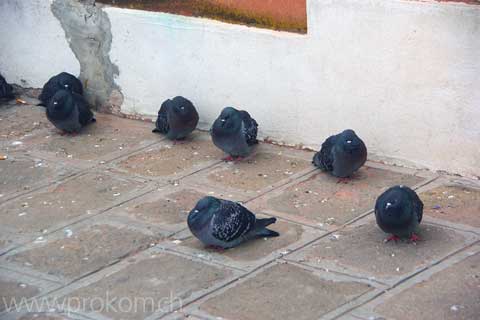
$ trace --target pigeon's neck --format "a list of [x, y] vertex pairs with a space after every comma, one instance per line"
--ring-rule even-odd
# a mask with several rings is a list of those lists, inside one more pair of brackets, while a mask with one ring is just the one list
[[195, 229], [201, 229], [206, 225], [208, 224], [210, 220], [212, 215], [211, 216], [210, 211], [196, 211], [198, 212], [193, 211], [189, 217], [189, 224]]

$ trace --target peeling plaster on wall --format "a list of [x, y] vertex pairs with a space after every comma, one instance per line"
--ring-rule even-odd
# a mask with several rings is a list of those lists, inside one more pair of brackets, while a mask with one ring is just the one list
[[51, 5], [51, 9], [54, 15], [60, 22], [65, 31], [65, 35], [73, 52], [79, 61], [81, 66], [80, 77], [86, 90], [86, 98], [90, 104], [97, 107], [97, 109], [114, 113], [120, 113], [120, 107], [123, 102], [123, 95], [121, 94], [120, 87], [115, 83], [114, 79], [119, 73], [118, 67], [111, 62], [109, 55], [112, 39], [111, 28], [109, 19], [106, 13], [92, 0], [76, 1], [78, 0], [54, 0]]

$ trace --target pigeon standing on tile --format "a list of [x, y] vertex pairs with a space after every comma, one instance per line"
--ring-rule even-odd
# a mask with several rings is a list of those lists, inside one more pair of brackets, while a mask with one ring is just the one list
[[222, 111], [219, 117], [215, 121], [210, 131], [212, 138], [214, 144], [230, 156], [223, 160], [231, 161], [235, 158], [238, 160], [249, 155], [254, 147], [258, 142], [257, 138], [258, 126], [257, 122], [250, 116], [248, 112], [238, 110], [232, 107], [225, 107]]
[[169, 99], [163, 102], [159, 111], [156, 123], [156, 127], [152, 132], [164, 133], [169, 140], [181, 140], [187, 137], [197, 126], [199, 119], [198, 113], [192, 102], [182, 96], [179, 96]]
[[385, 241], [396, 240], [403, 238], [409, 238], [414, 242], [420, 239], [414, 232], [421, 221], [423, 213], [423, 204], [416, 192], [408, 187], [400, 185], [392, 187], [387, 190], [381, 195], [378, 198], [375, 205], [375, 213], [377, 224], [383, 231], [392, 235]]
[[58, 90], [53, 96], [47, 104], [46, 115], [50, 122], [56, 127], [66, 133], [78, 133], [81, 128], [92, 122], [96, 121], [93, 114], [83, 96], [71, 92], [66, 90]]
[[82, 84], [78, 78], [73, 75], [66, 72], [62, 72], [57, 75], [49, 79], [47, 83], [43, 87], [42, 91], [38, 99], [42, 102], [38, 105], [47, 106], [48, 102], [54, 95], [57, 91], [62, 90], [67, 90], [71, 92], [75, 93], [79, 95], [83, 95], [83, 89]]
[[14, 97], [13, 93], [13, 89], [11, 85], [7, 83], [4, 77], [0, 74], [0, 99], [4, 99], [6, 100], [13, 99]]
[[187, 222], [189, 228], [193, 235], [206, 245], [218, 248], [226, 249], [234, 247], [246, 241], [257, 238], [272, 237], [280, 236], [277, 232], [267, 229], [267, 226], [276, 222], [276, 218], [256, 219], [255, 215], [238, 203], [209, 196], [207, 196], [198, 201], [195, 207], [189, 214]]
[[314, 165], [318, 167], [323, 171], [329, 172], [333, 175], [340, 178], [346, 178], [350, 176], [362, 166], [363, 166], [367, 158], [367, 149], [364, 143], [356, 134], [353, 130], [348, 129], [339, 134], [331, 136], [324, 141], [321, 147], [321, 150], [314, 155], [313, 161]]

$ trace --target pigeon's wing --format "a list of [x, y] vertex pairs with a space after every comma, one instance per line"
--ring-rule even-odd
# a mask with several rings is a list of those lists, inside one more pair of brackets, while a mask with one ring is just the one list
[[75, 103], [76, 103], [79, 113], [79, 121], [82, 126], [84, 126], [90, 123], [94, 117], [93, 113], [90, 109], [87, 103], [82, 96], [75, 94], [74, 95]]
[[164, 134], [165, 134], [169, 131], [168, 114], [169, 103], [172, 101], [170, 99], [163, 102], [158, 113], [158, 117], [156, 123], [156, 128], [152, 131], [154, 132], [158, 132]]
[[229, 242], [239, 238], [254, 229], [255, 223], [255, 215], [239, 204], [230, 201], [222, 200], [220, 207], [212, 220], [212, 236], [220, 241]]
[[72, 79], [73, 81], [72, 85], [73, 87], [73, 92], [77, 93], [78, 94], [83, 95], [83, 86], [81, 82], [78, 78], [75, 77], [76, 78]]
[[240, 113], [243, 123], [244, 135], [246, 139], [247, 144], [250, 146], [258, 143], [257, 137], [258, 129], [258, 123], [250, 116], [248, 112], [244, 111], [240, 111]]
[[332, 150], [336, 142], [337, 138], [336, 136], [331, 136], [325, 140], [322, 144], [320, 151], [319, 151], [316, 163], [320, 168], [321, 169], [325, 171], [332, 171], [333, 169], [333, 163], [334, 159], [332, 154]]
[[58, 87], [57, 77], [53, 77], [47, 81], [43, 87], [42, 91], [39, 97], [39, 98], [42, 102], [46, 104], [49, 100], [56, 92], [59, 88]]
[[402, 188], [409, 194], [410, 200], [411, 198], [413, 208], [418, 218], [418, 222], [419, 224], [422, 220], [423, 216], [423, 203], [419, 197], [416, 193], [416, 192], [409, 188]]

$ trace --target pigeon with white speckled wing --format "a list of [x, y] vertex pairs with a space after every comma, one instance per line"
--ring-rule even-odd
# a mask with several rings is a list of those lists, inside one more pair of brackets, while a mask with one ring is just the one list
[[232, 107], [225, 107], [222, 111], [219, 117], [215, 121], [210, 131], [213, 143], [219, 148], [229, 155], [229, 156], [223, 160], [230, 161], [236, 158], [238, 160], [249, 155], [253, 149], [254, 145], [258, 144], [257, 136], [258, 126], [257, 122], [252, 118], [248, 112], [238, 110]]
[[232, 248], [246, 241], [257, 238], [268, 237], [276, 237], [280, 235], [276, 232], [268, 229], [265, 227], [276, 222], [276, 218], [256, 219], [254, 214], [240, 204], [230, 201], [208, 196], [199, 200], [195, 207], [189, 214], [187, 222], [190, 230], [201, 242], [208, 246], [225, 249]]

